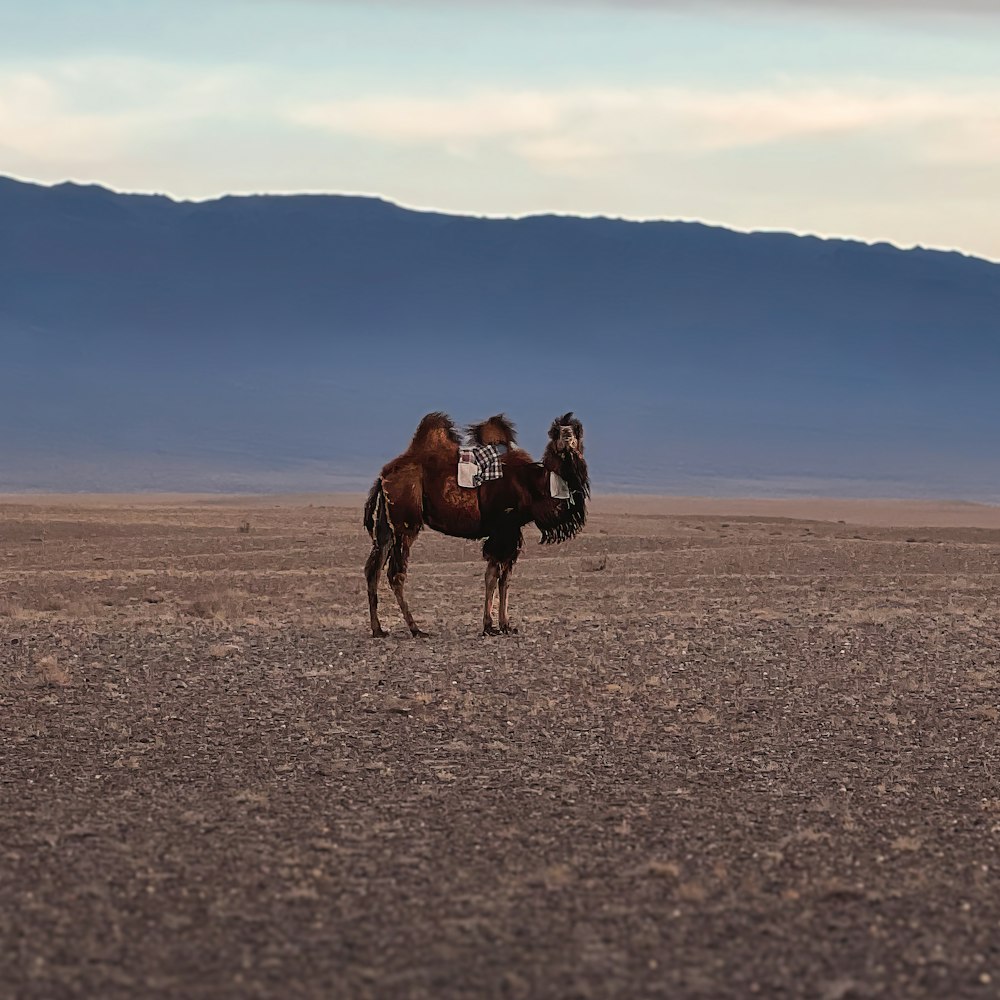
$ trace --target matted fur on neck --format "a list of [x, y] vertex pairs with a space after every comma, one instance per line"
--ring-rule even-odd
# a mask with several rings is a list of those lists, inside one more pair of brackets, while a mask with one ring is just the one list
[[545, 451], [541, 465], [549, 472], [555, 472], [566, 482], [571, 494], [571, 499], [554, 501], [551, 513], [536, 517], [535, 521], [541, 532], [541, 544], [556, 544], [573, 538], [585, 527], [587, 515], [587, 502], [591, 494], [587, 464], [581, 454], [571, 450], [558, 450], [551, 440]]

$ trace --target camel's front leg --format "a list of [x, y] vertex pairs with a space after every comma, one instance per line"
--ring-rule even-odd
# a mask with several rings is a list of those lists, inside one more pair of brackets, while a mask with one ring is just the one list
[[511, 626], [509, 621], [508, 612], [509, 583], [513, 568], [513, 564], [508, 564], [501, 570], [499, 578], [499, 596], [500, 600], [499, 619], [499, 628], [502, 633], [517, 633], [517, 629]]
[[493, 625], [493, 607], [494, 599], [500, 574], [500, 565], [490, 558], [485, 575], [485, 594], [483, 628], [483, 635], [495, 635], [499, 632]]

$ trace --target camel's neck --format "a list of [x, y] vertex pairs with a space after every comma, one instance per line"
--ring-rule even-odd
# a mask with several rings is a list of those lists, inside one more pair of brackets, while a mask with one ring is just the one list
[[[586, 522], [588, 501], [590, 494], [589, 478], [585, 461], [576, 453], [559, 453], [547, 450], [542, 464], [535, 467], [535, 492], [536, 500], [532, 511], [534, 520], [542, 534], [542, 544], [558, 543], [572, 538], [581, 531]], [[570, 499], [556, 499], [551, 495], [550, 472], [554, 472], [564, 481], [570, 492]]]

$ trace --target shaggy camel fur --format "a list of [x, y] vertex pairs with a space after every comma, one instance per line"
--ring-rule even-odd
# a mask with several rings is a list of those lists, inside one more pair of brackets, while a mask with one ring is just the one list
[[[406, 452], [386, 465], [372, 487], [365, 506], [364, 523], [373, 543], [365, 568], [373, 637], [386, 637], [377, 614], [377, 590], [381, 569], [388, 564], [388, 579], [410, 631], [415, 636], [426, 636], [413, 619], [404, 592], [410, 548], [423, 526], [454, 537], [484, 540], [482, 551], [486, 562], [483, 634], [514, 632], [508, 616], [508, 587], [511, 573], [523, 545], [523, 527], [533, 522], [540, 530], [542, 544], [562, 542], [575, 536], [585, 525], [590, 489], [588, 471], [583, 456], [583, 427], [571, 412], [555, 419], [541, 463], [516, 446], [515, 427], [501, 413], [467, 429], [474, 443], [504, 445], [508, 448], [502, 459], [503, 477], [472, 489], [459, 487], [456, 474], [461, 439], [448, 415], [438, 412], [423, 417]], [[561, 478], [569, 490], [570, 499], [556, 499], [550, 494], [551, 472]], [[494, 597], [499, 587], [499, 630], [493, 624]]]

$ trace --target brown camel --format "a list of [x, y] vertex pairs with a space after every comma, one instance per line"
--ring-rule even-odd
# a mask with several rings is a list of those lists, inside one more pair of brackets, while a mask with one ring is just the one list
[[[410, 631], [415, 636], [425, 636], [411, 614], [404, 592], [410, 548], [423, 526], [457, 538], [485, 539], [482, 550], [486, 568], [483, 635], [513, 632], [508, 615], [508, 589], [510, 576], [523, 544], [522, 528], [533, 521], [541, 532], [541, 544], [556, 543], [573, 538], [585, 525], [590, 488], [587, 467], [583, 457], [583, 427], [571, 412], [553, 421], [541, 463], [516, 446], [514, 427], [501, 413], [467, 429], [475, 444], [506, 445], [502, 460], [503, 476], [474, 488], [459, 487], [457, 479], [460, 439], [452, 420], [440, 411], [423, 417], [406, 452], [386, 465], [370, 491], [364, 510], [364, 524], [374, 543], [365, 567], [373, 637], [386, 637], [377, 616], [377, 588], [381, 570], [388, 562], [388, 579]], [[499, 630], [493, 625], [493, 602], [499, 585]], [[552, 483], [565, 486], [569, 499], [553, 498]], [[563, 482], [551, 479], [554, 472]]]

